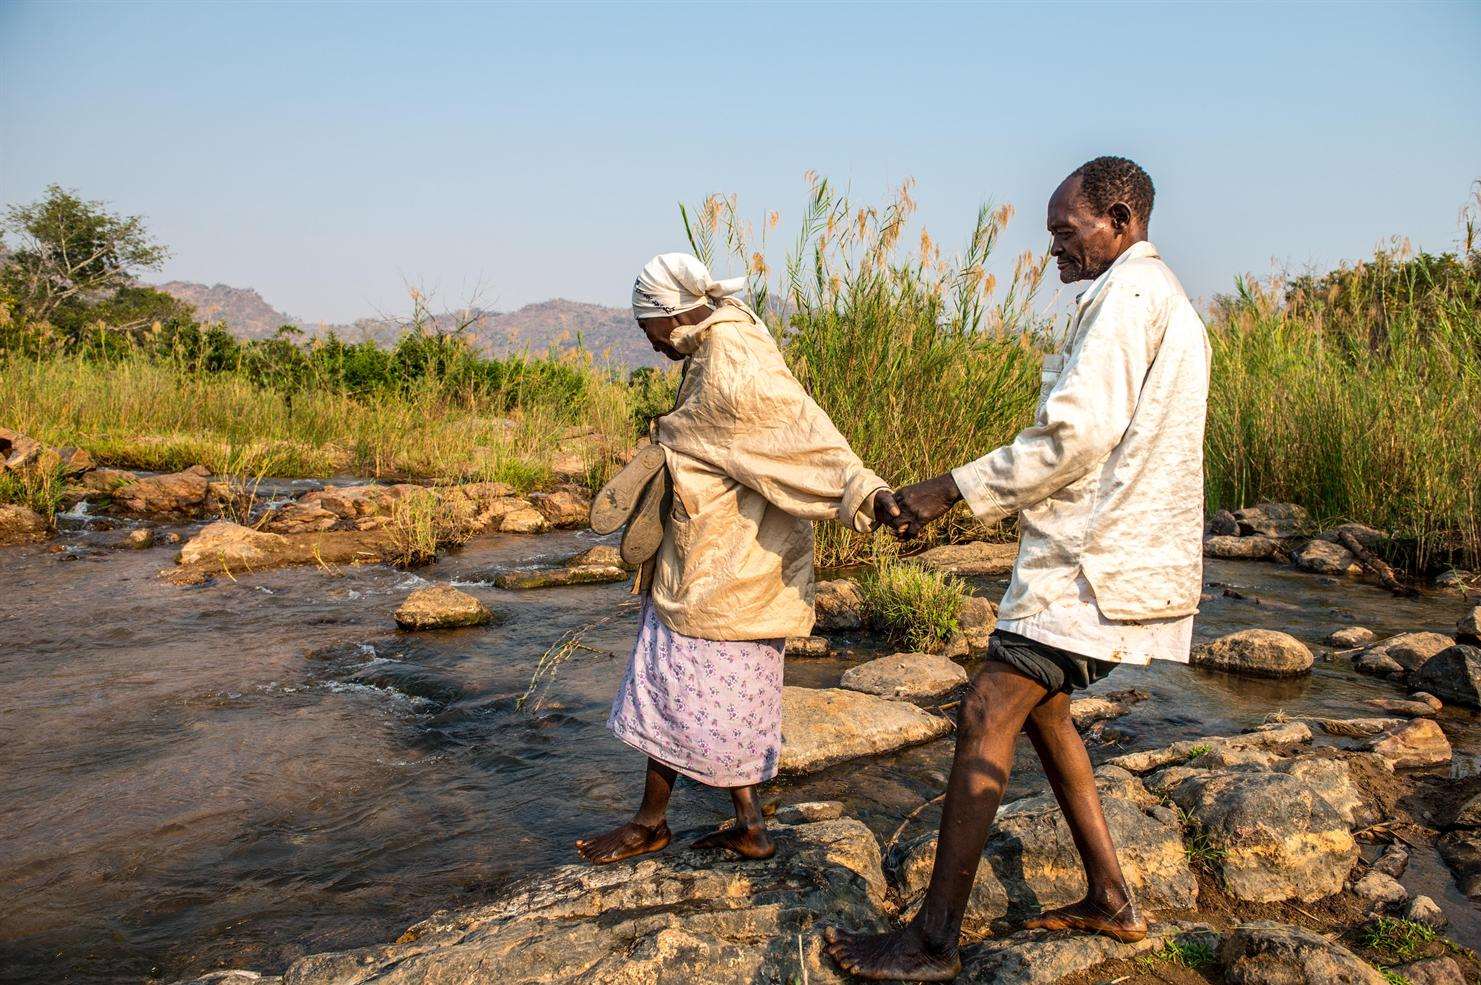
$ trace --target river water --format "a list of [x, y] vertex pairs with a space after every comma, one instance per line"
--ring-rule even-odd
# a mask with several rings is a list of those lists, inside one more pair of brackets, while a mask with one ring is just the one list
[[[596, 541], [588, 532], [486, 538], [413, 575], [383, 567], [278, 570], [197, 587], [173, 587], [156, 576], [172, 563], [174, 547], [112, 552], [101, 545], [117, 533], [71, 531], [52, 544], [6, 549], [0, 559], [0, 978], [8, 982], [169, 981], [224, 965], [277, 971], [300, 954], [387, 941], [434, 910], [478, 904], [514, 878], [574, 859], [572, 841], [621, 819], [634, 805], [643, 762], [602, 727], [637, 621], [623, 584], [510, 594], [491, 587], [497, 571], [559, 559]], [[1376, 714], [1363, 699], [1400, 693], [1391, 685], [1321, 661], [1309, 678], [1274, 683], [1168, 665], [1122, 669], [1092, 690], [1142, 687], [1152, 696], [1114, 724], [1127, 743], [1107, 754], [1248, 727], [1275, 710], [1337, 717]], [[1266, 564], [1214, 561], [1197, 632], [1199, 640], [1251, 626], [1285, 630], [1314, 645], [1339, 626], [1362, 623], [1382, 636], [1415, 629], [1452, 630], [1460, 607], [1453, 597], [1398, 600], [1370, 586], [1300, 575]], [[949, 740], [769, 786], [768, 799], [839, 799], [885, 838], [911, 809], [940, 791], [952, 750]], [[500, 626], [430, 634], [401, 634], [390, 616], [406, 593], [429, 580], [452, 581], [510, 617]], [[1481, 945], [1481, 920], [1432, 853], [1417, 853], [1405, 883], [1440, 900], [1463, 944]], [[517, 707], [542, 652], [565, 633], [609, 616], [558, 671], [537, 712]], [[713, 823], [726, 815], [727, 796], [681, 785], [673, 804], [675, 829]], [[1441, 719], [1457, 748], [1456, 775], [1474, 774], [1481, 736], [1473, 715], [1447, 709]], [[847, 662], [796, 659], [787, 665], [787, 683], [831, 687]], [[1024, 743], [1010, 794], [1036, 792], [1043, 784]], [[996, 598], [1003, 581], [987, 578], [977, 591]]]

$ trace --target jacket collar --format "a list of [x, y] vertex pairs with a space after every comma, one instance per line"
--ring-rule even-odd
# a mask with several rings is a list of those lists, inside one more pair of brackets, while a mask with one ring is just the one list
[[1159, 258], [1160, 254], [1154, 244], [1144, 239], [1131, 245], [1116, 259], [1106, 271], [1094, 280], [1086, 290], [1077, 296], [1077, 303], [1082, 308], [1093, 300], [1103, 288], [1117, 267], [1129, 260], [1144, 258]]
[[749, 322], [754, 320], [748, 309], [732, 299], [727, 298], [721, 302], [714, 312], [703, 321], [695, 325], [682, 325], [674, 329], [670, 338], [670, 343], [676, 350], [685, 355], [690, 355], [697, 350], [708, 330], [718, 324], [730, 322]]

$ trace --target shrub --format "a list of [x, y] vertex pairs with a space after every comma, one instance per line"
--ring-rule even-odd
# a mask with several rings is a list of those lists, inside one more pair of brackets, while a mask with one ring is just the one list
[[958, 630], [957, 618], [968, 594], [965, 584], [954, 576], [928, 570], [918, 565], [886, 558], [860, 580], [865, 617], [871, 626], [913, 651], [929, 651], [936, 648]]

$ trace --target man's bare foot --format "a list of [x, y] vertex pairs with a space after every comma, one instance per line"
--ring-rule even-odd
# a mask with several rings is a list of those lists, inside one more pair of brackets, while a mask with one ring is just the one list
[[722, 828], [703, 836], [692, 843], [690, 847], [700, 849], [719, 849], [728, 851], [746, 859], [765, 859], [774, 855], [776, 849], [765, 828], [760, 826], [731, 826]]
[[629, 822], [613, 830], [591, 838], [578, 840], [576, 846], [580, 856], [594, 864], [608, 864], [641, 855], [660, 851], [670, 843], [672, 836], [666, 822], [662, 821], [652, 828], [633, 822]]
[[1047, 911], [1024, 922], [1025, 929], [1071, 930], [1101, 934], [1126, 943], [1141, 941], [1147, 934], [1147, 926], [1133, 900], [1113, 909], [1088, 898], [1071, 905]]
[[873, 980], [899, 980], [934, 982], [953, 981], [961, 970], [961, 963], [956, 947], [946, 951], [930, 948], [912, 924], [898, 930], [884, 934], [858, 934], [830, 927], [825, 930], [826, 951], [842, 969], [858, 977]]

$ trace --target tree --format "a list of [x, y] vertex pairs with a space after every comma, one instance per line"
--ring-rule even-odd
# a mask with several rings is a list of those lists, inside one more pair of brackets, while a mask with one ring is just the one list
[[123, 216], [110, 212], [102, 202], [87, 201], [53, 183], [44, 198], [32, 204], [10, 207], [0, 225], [0, 233], [17, 237], [17, 244], [9, 249], [0, 272], [0, 291], [12, 298], [20, 319], [38, 322], [52, 320], [60, 309], [91, 304], [133, 284], [137, 270], [158, 268], [168, 256], [166, 248], [151, 239], [140, 216]]

